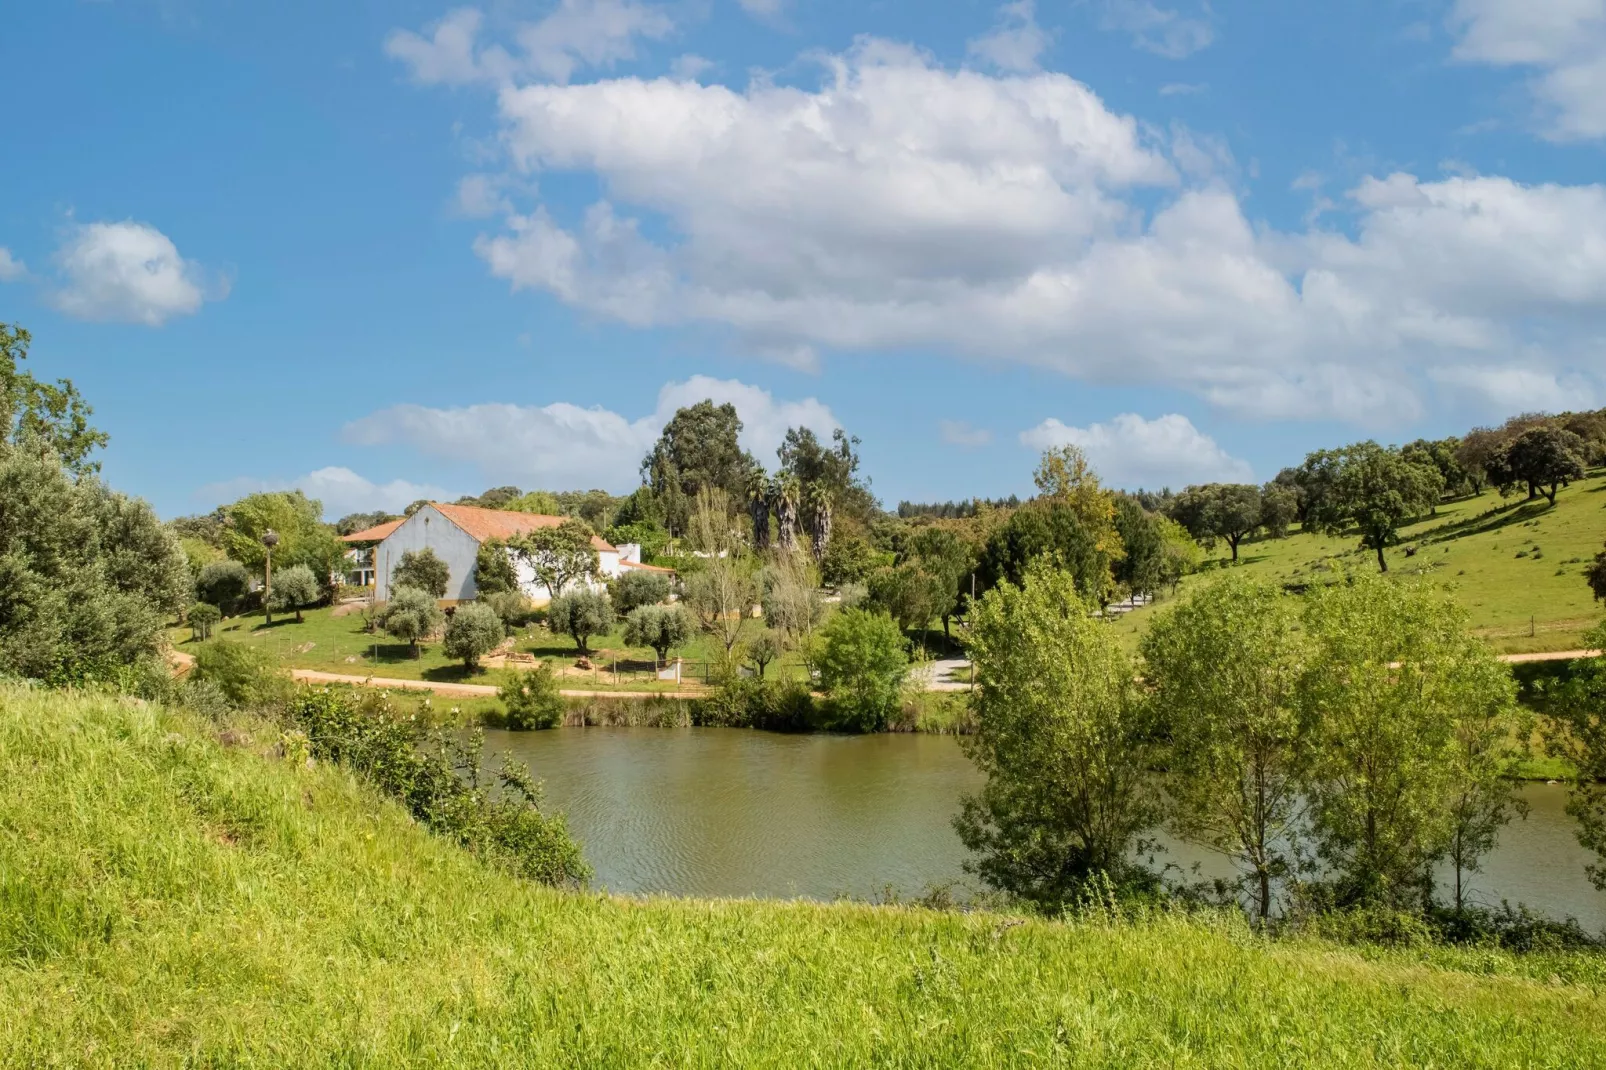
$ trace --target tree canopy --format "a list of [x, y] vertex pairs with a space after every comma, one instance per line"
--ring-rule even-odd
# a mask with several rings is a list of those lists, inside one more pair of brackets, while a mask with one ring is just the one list
[[1216, 483], [1189, 487], [1171, 503], [1170, 514], [1204, 545], [1211, 546], [1220, 538], [1230, 546], [1233, 562], [1238, 561], [1240, 542], [1259, 528], [1264, 520], [1261, 490], [1253, 485]]
[[99, 463], [90, 459], [92, 453], [106, 444], [108, 436], [88, 423], [93, 411], [70, 380], [62, 379], [49, 384], [20, 369], [21, 363], [27, 359], [32, 339], [29, 331], [19, 326], [0, 322], [0, 441], [13, 447], [52, 453], [67, 470], [75, 475], [99, 472]]
[[699, 492], [715, 487], [725, 492], [729, 501], [741, 501], [755, 460], [741, 447], [739, 437], [743, 425], [732, 403], [716, 405], [710, 399], [679, 409], [665, 426], [655, 446], [641, 462], [642, 479], [651, 487], [670, 532], [683, 535]]
[[1491, 478], [1504, 494], [1512, 486], [1526, 484], [1530, 500], [1542, 493], [1553, 505], [1560, 486], [1572, 480], [1584, 478], [1586, 445], [1576, 433], [1556, 427], [1540, 426], [1528, 429], [1503, 448], [1489, 464]]
[[[1431, 464], [1410, 460], [1399, 449], [1382, 447], [1370, 440], [1335, 451], [1320, 451], [1317, 469], [1322, 473], [1320, 494], [1308, 505], [1307, 524], [1335, 536], [1353, 527], [1359, 530], [1362, 548], [1375, 551], [1381, 572], [1388, 570], [1384, 550], [1398, 541], [1398, 529], [1410, 520], [1428, 513], [1437, 505], [1444, 485], [1440, 471]], [[1319, 455], [1313, 453], [1306, 463], [1310, 465]]]
[[391, 582], [394, 587], [409, 587], [424, 591], [437, 599], [445, 598], [450, 582], [450, 566], [431, 549], [426, 547], [418, 550], [405, 550], [392, 571]]
[[554, 598], [561, 596], [575, 585], [598, 575], [600, 565], [598, 552], [592, 544], [593, 532], [584, 522], [571, 518], [554, 527], [541, 528], [509, 539], [508, 546], [519, 560], [529, 567], [540, 584]]

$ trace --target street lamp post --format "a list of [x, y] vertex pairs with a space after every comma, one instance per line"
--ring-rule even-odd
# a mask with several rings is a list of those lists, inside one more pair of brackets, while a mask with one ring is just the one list
[[280, 536], [270, 528], [263, 533], [261, 541], [266, 549], [264, 590], [263, 601], [266, 625], [271, 625], [271, 559], [272, 551], [280, 542]]

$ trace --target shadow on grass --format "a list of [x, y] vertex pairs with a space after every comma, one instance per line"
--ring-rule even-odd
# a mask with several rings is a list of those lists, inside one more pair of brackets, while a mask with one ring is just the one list
[[1436, 543], [1500, 530], [1513, 524], [1526, 522], [1542, 515], [1554, 507], [1546, 500], [1541, 498], [1498, 507], [1477, 516], [1447, 523], [1422, 534], [1416, 541], [1426, 543]]
[[420, 675], [424, 681], [439, 683], [490, 683], [494, 682], [492, 673], [482, 667], [471, 671], [463, 664], [444, 665], [423, 670]]

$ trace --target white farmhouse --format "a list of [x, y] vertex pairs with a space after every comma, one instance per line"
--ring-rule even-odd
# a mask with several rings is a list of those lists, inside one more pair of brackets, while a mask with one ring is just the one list
[[[505, 540], [542, 528], [557, 527], [567, 518], [431, 502], [422, 506], [407, 519], [344, 537], [348, 544], [372, 547], [368, 567], [373, 580], [375, 601], [388, 601], [391, 575], [404, 553], [429, 548], [449, 566], [449, 580], [445, 600], [452, 603], [476, 598], [475, 566], [480, 544], [492, 539]], [[597, 552], [602, 580], [615, 578], [629, 570], [672, 571], [640, 563], [599, 537], [593, 535], [592, 546]], [[535, 577], [531, 568], [513, 558], [521, 589], [536, 604], [546, 604], [554, 596]]]

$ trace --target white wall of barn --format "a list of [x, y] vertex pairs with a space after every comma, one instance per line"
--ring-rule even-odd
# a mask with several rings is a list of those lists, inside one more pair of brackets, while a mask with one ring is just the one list
[[405, 552], [429, 548], [449, 566], [449, 579], [445, 599], [460, 601], [474, 598], [477, 590], [474, 578], [475, 566], [479, 543], [432, 506], [425, 505], [412, 515], [375, 549], [375, 599], [380, 602], [389, 600], [391, 575]]

